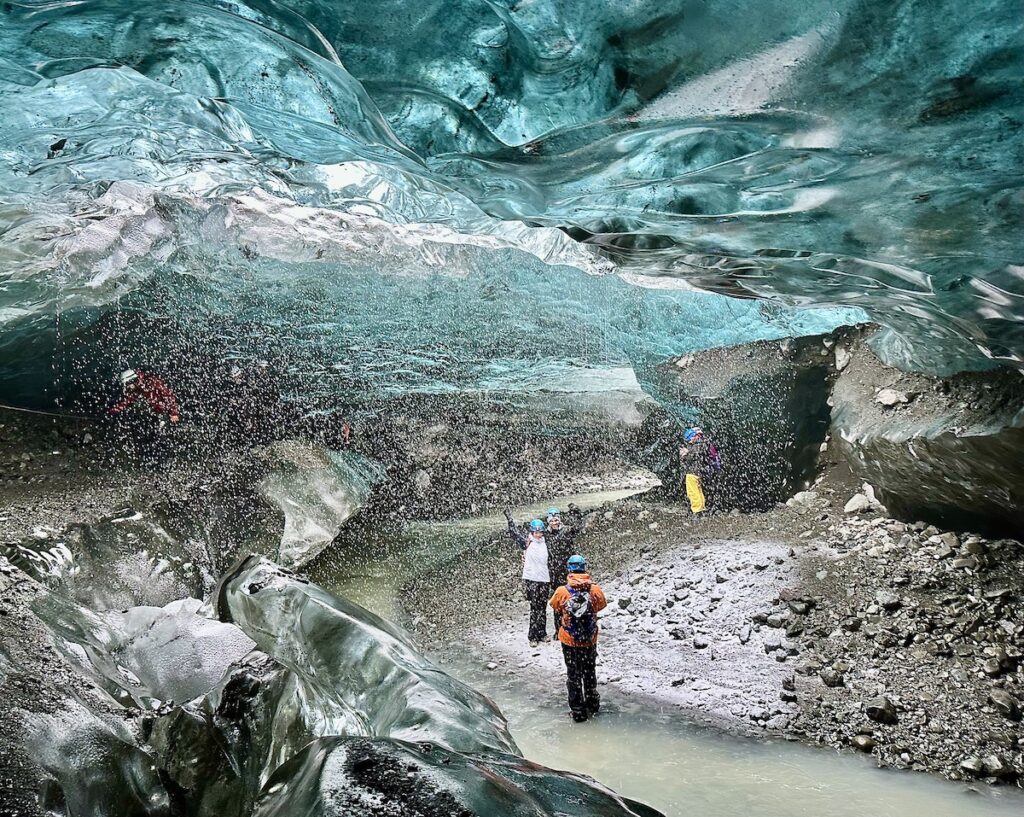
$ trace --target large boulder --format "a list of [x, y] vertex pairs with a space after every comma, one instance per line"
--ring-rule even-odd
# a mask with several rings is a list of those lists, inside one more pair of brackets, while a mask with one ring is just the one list
[[836, 381], [833, 394], [832, 432], [855, 475], [870, 483], [885, 506], [896, 515], [909, 520], [924, 520], [947, 528], [968, 529], [997, 534], [1018, 533], [1024, 525], [1024, 380], [1018, 372], [1006, 369], [936, 378], [904, 372], [884, 366], [861, 339], [852, 339], [846, 353], [851, 361]]

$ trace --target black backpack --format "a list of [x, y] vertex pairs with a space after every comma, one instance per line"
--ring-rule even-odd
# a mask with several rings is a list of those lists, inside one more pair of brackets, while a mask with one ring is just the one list
[[570, 597], [565, 606], [562, 618], [562, 628], [570, 637], [579, 642], [587, 642], [593, 640], [597, 633], [597, 617], [592, 605], [590, 588], [583, 590], [566, 585]]

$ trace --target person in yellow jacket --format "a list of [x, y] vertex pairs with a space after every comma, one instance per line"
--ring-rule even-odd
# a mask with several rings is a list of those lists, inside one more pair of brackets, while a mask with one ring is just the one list
[[607, 604], [603, 591], [589, 577], [585, 559], [579, 555], [573, 555], [567, 561], [568, 576], [566, 583], [558, 588], [550, 599], [550, 605], [560, 617], [558, 636], [561, 643], [567, 674], [568, 701], [572, 718], [576, 722], [583, 722], [600, 710], [600, 699], [597, 690], [596, 664], [598, 633], [597, 615]]
[[707, 480], [722, 470], [721, 458], [714, 444], [705, 438], [703, 431], [700, 427], [689, 427], [684, 432], [683, 438], [684, 444], [679, 449], [681, 469], [685, 475], [685, 490], [690, 503], [692, 513], [696, 515], [705, 511], [707, 506], [704, 488]]

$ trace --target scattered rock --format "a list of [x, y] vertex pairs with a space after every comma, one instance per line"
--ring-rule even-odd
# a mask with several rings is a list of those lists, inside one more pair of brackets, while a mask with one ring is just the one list
[[1015, 778], [1018, 774], [1014, 767], [1010, 764], [1002, 757], [998, 755], [989, 755], [982, 759], [981, 763], [984, 774], [1002, 780], [1007, 780]]
[[988, 700], [1000, 713], [1004, 717], [1012, 721], [1020, 721], [1022, 716], [1018, 700], [1012, 695], [1004, 690], [999, 689], [995, 689], [990, 692]]
[[884, 388], [879, 391], [875, 397], [875, 402], [880, 404], [885, 407], [893, 407], [899, 404], [905, 404], [909, 402], [909, 397], [905, 393], [889, 388]]
[[891, 701], [885, 696], [880, 696], [865, 703], [865, 714], [873, 721], [883, 724], [892, 725], [898, 723], [898, 716], [895, 708]]
[[972, 756], [964, 759], [959, 765], [960, 769], [969, 777], [981, 777], [984, 773], [984, 766], [980, 758]]
[[849, 500], [844, 507], [844, 513], [849, 514], [857, 514], [866, 512], [870, 510], [871, 506], [870, 500], [863, 493], [857, 493]]
[[869, 735], [859, 734], [852, 737], [850, 742], [853, 747], [859, 751], [865, 753], [871, 753], [876, 746], [876, 741]]

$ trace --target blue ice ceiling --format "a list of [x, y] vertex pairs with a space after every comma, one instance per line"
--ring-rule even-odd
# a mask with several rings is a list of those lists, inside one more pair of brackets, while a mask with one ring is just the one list
[[[939, 371], [1024, 359], [1022, 217], [1024, 17], [1013, 0], [891, 2], [742, 0], [314, 2], [82, 2], [6, 3], [0, 17], [0, 389], [24, 401], [55, 386], [44, 376], [96, 351], [125, 362], [144, 353], [166, 364], [197, 346], [220, 355], [263, 356], [267, 345], [346, 392], [463, 388], [522, 383], [537, 367], [633, 365], [640, 374], [656, 357], [729, 342], [821, 329], [868, 315], [891, 329], [884, 350], [892, 362]], [[734, 296], [779, 299], [772, 308]]]

